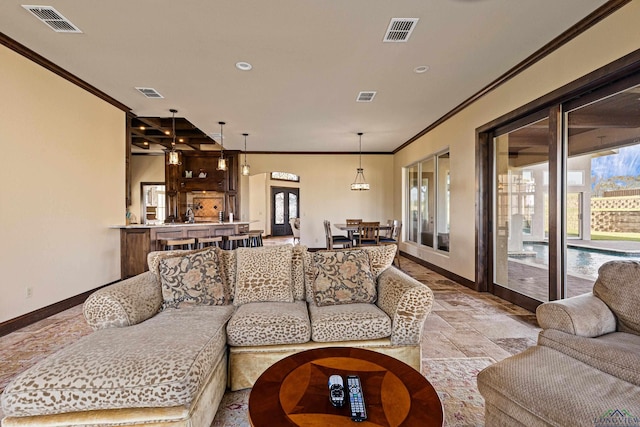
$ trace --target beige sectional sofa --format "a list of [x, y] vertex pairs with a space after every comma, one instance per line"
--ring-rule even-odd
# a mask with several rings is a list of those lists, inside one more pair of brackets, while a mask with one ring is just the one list
[[420, 369], [420, 343], [424, 321], [431, 309], [433, 295], [429, 288], [391, 266], [397, 248], [393, 245], [354, 250], [310, 252], [303, 246], [282, 245], [224, 251], [214, 248], [198, 251], [153, 252], [149, 256], [150, 271], [97, 291], [84, 304], [84, 315], [94, 332], [23, 372], [6, 387], [1, 399], [5, 416], [1, 426], [115, 426], [210, 426], [225, 390], [251, 387], [259, 375], [274, 362], [298, 351], [321, 346], [354, 346], [367, 348], [394, 356]]
[[486, 426], [640, 426], [640, 262], [628, 261], [615, 261], [602, 264], [592, 293], [540, 305], [536, 313], [539, 324], [543, 329], [539, 336], [537, 345], [487, 368], [478, 374], [478, 387], [485, 400]]

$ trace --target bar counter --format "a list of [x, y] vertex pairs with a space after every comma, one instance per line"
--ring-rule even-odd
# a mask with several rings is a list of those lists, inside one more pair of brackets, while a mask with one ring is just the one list
[[170, 238], [207, 237], [221, 236], [238, 234], [249, 231], [249, 222], [235, 221], [234, 222], [174, 223], [155, 225], [132, 224], [128, 225], [120, 225], [109, 227], [120, 229], [121, 245], [121, 278], [123, 279], [134, 276], [148, 270], [147, 261], [147, 256], [150, 251], [162, 250], [157, 240]]

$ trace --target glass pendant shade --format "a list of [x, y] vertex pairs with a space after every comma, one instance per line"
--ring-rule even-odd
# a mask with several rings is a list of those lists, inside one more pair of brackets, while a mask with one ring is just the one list
[[226, 171], [227, 169], [226, 159], [225, 159], [222, 157], [218, 159], [217, 170], [219, 170]]
[[363, 191], [371, 189], [369, 185], [366, 181], [364, 175], [364, 171], [362, 167], [361, 160], [361, 141], [363, 133], [358, 133], [359, 137], [359, 166], [357, 170], [356, 176], [353, 183], [351, 185], [351, 191]]
[[219, 160], [218, 158], [217, 170], [226, 171], [227, 169], [227, 165], [226, 160], [224, 157], [223, 135], [223, 126], [226, 122], [219, 122], [221, 131], [220, 134], [220, 138], [221, 152]]
[[249, 176], [250, 174], [250, 167], [248, 163], [247, 165], [247, 160], [246, 156], [247, 152], [246, 139], [248, 135], [249, 134], [245, 133], [243, 134], [244, 138], [244, 162], [242, 166], [241, 167], [241, 174], [244, 176]]
[[173, 137], [171, 151], [168, 152], [168, 165], [180, 165], [179, 156], [178, 152], [175, 150], [176, 140], [175, 119], [175, 115], [178, 111], [174, 109], [169, 109], [172, 114], [172, 127]]
[[356, 176], [354, 181], [351, 185], [351, 190], [356, 191], [370, 190], [370, 185], [366, 182], [362, 168], [358, 168]]
[[172, 151], [169, 152], [169, 164], [172, 165], [178, 165], [179, 163], [179, 159], [178, 152], [172, 150]]

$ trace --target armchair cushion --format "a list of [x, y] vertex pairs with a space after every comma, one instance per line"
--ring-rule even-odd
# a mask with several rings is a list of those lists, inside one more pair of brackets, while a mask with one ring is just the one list
[[617, 318], [617, 331], [628, 332], [640, 335], [640, 301], [640, 262], [636, 261], [611, 261], [602, 265], [598, 271], [598, 277], [594, 285], [593, 294], [602, 300], [611, 310]]
[[237, 259], [236, 282], [234, 304], [240, 305], [252, 302], [293, 302], [292, 281], [292, 245], [280, 245], [252, 248], [237, 248]]
[[595, 337], [616, 331], [616, 319], [613, 313], [602, 300], [590, 293], [574, 297], [556, 301], [547, 302], [538, 306], [536, 310], [536, 316], [540, 327], [544, 329], [555, 329], [570, 334], [586, 337]]
[[308, 312], [304, 300], [294, 302], [257, 302], [244, 304], [239, 307], [227, 325], [227, 341], [229, 345], [238, 346], [271, 345], [303, 343], [309, 341], [311, 332]]
[[161, 259], [159, 265], [160, 278], [162, 283], [163, 305], [163, 310], [169, 308], [177, 308], [188, 305], [226, 305], [230, 303], [230, 294], [221, 274], [220, 273], [218, 256], [214, 250], [211, 249], [182, 256]]
[[369, 258], [365, 251], [359, 250], [349, 251], [328, 251], [318, 252], [313, 255], [316, 271], [316, 275], [313, 285], [315, 303], [319, 306], [358, 303], [374, 303], [377, 297], [375, 279], [371, 272]]
[[636, 385], [640, 387], [640, 337], [631, 333], [617, 332], [604, 335], [597, 338], [586, 338], [551, 329], [541, 331], [538, 340], [539, 344], [557, 350], [597, 369]]
[[364, 340], [384, 338], [391, 336], [391, 319], [374, 304], [364, 303], [356, 303], [347, 305], [335, 305], [320, 307], [309, 304], [309, 314], [311, 321], [311, 340], [318, 342], [331, 342], [353, 340]]

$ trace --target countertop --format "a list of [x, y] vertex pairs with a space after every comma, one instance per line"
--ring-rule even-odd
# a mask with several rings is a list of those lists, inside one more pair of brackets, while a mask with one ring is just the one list
[[241, 225], [245, 225], [251, 223], [248, 221], [235, 221], [231, 222], [207, 222], [185, 223], [178, 223], [152, 224], [142, 224], [120, 225], [113, 225], [108, 228], [121, 229], [141, 229], [162, 228], [192, 227], [205, 226], [218, 226]]

